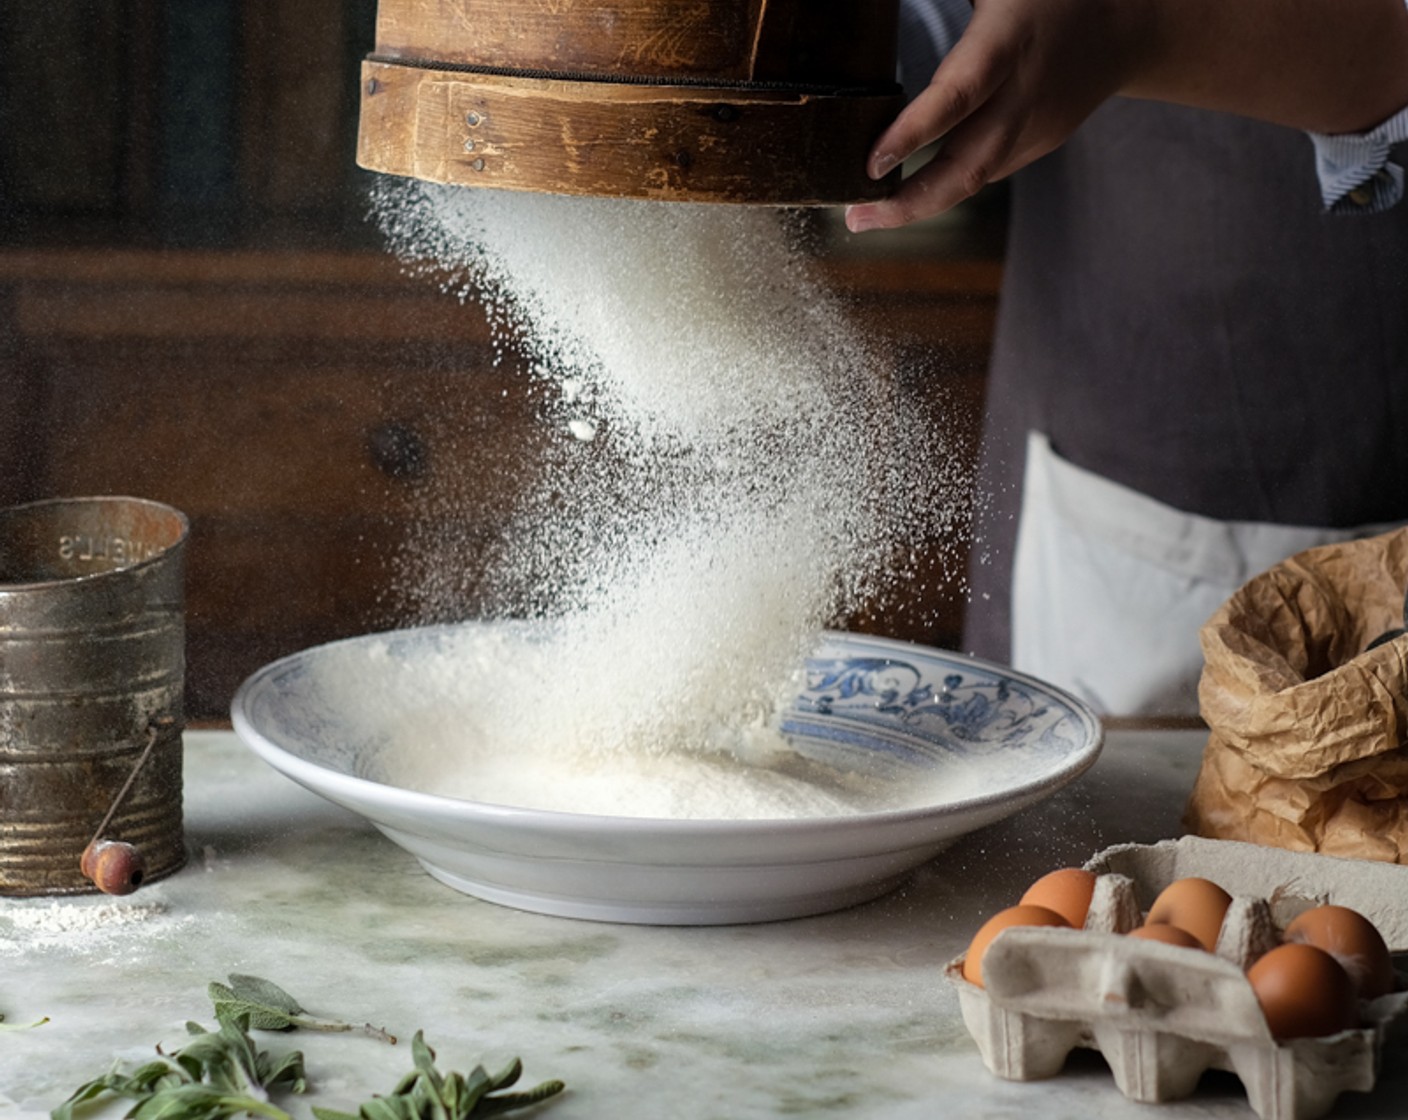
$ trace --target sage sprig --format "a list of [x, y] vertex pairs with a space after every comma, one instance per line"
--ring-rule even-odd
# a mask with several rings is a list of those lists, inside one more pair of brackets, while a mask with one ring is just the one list
[[[245, 1115], [275, 1120], [294, 1120], [269, 1098], [272, 1092], [303, 1093], [307, 1087], [303, 1055], [297, 1050], [276, 1057], [258, 1048], [247, 1033], [253, 1029], [285, 1031], [295, 1029], [334, 1031], [358, 1030], [394, 1043], [395, 1039], [381, 1029], [310, 1016], [293, 997], [273, 983], [257, 977], [234, 974], [227, 984], [208, 985], [219, 1026], [215, 1032], [188, 1021], [189, 1043], [170, 1054], [157, 1047], [157, 1058], [128, 1074], [116, 1068], [82, 1085], [51, 1114], [52, 1120], [77, 1120], [79, 1107], [109, 1095], [133, 1101], [124, 1120], [222, 1120]], [[418, 1030], [412, 1042], [413, 1070], [400, 1080], [389, 1096], [374, 1096], [354, 1114], [313, 1106], [316, 1120], [481, 1120], [541, 1103], [563, 1091], [562, 1081], [548, 1080], [526, 1091], [507, 1092], [519, 1079], [523, 1069], [517, 1057], [496, 1076], [477, 1065], [468, 1076], [438, 1071], [434, 1053]]]
[[300, 1093], [307, 1089], [302, 1054], [295, 1051], [276, 1057], [258, 1049], [248, 1035], [248, 1018], [221, 1012], [216, 1032], [194, 1023], [186, 1024], [192, 1039], [184, 1048], [169, 1054], [158, 1049], [158, 1057], [128, 1074], [115, 1069], [80, 1086], [65, 1102], [52, 1112], [52, 1120], [74, 1120], [76, 1108], [109, 1094], [135, 1102], [125, 1115], [128, 1120], [217, 1120], [244, 1115], [261, 1116], [273, 1120], [293, 1120], [289, 1114], [269, 1101], [272, 1090]]
[[207, 989], [218, 1017], [222, 1013], [247, 1016], [250, 1029], [277, 1031], [300, 1029], [328, 1032], [342, 1032], [357, 1031], [394, 1045], [398, 1040], [384, 1029], [367, 1023], [359, 1024], [311, 1015], [290, 994], [274, 983], [259, 977], [243, 974], [230, 974], [228, 985], [212, 981]]
[[468, 1076], [455, 1072], [443, 1074], [436, 1068], [434, 1051], [425, 1042], [421, 1030], [412, 1039], [413, 1070], [400, 1081], [389, 1095], [375, 1097], [360, 1106], [356, 1114], [315, 1106], [311, 1109], [318, 1120], [479, 1120], [536, 1105], [562, 1092], [565, 1086], [560, 1080], [547, 1080], [528, 1090], [515, 1093], [503, 1092], [518, 1082], [522, 1072], [521, 1062], [516, 1058], [496, 1075], [489, 1075], [482, 1065], [476, 1065]]

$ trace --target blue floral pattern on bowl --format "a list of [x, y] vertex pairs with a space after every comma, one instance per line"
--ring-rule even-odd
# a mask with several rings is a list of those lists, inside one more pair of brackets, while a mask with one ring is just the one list
[[913, 754], [917, 741], [939, 753], [961, 756], [1017, 743], [1057, 757], [1092, 736], [1095, 717], [1085, 706], [1051, 686], [1018, 673], [954, 653], [855, 635], [834, 635], [806, 662], [803, 688], [782, 723], [788, 733], [876, 747], [900, 754]]

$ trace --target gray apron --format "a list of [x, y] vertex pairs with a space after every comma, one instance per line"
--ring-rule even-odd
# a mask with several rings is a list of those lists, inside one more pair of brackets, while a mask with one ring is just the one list
[[[965, 648], [1007, 662], [1014, 652], [1009, 597], [1029, 439], [1049, 452], [1060, 482], [1092, 478], [1122, 488], [1118, 508], [1140, 517], [1133, 498], [1146, 498], [1155, 523], [1188, 514], [1200, 539], [1221, 538], [1218, 522], [1245, 524], [1261, 543], [1279, 535], [1260, 526], [1329, 528], [1328, 540], [1408, 520], [1408, 203], [1378, 215], [1323, 215], [1310, 140], [1299, 132], [1226, 115], [1118, 98], [1099, 109], [1064, 147], [1014, 176], [1008, 258], [991, 367]], [[1270, 561], [1255, 550], [1226, 569], [1247, 576]], [[1060, 573], [1047, 572], [1045, 595], [1061, 595]], [[1314, 538], [1298, 531], [1283, 537], [1297, 543]], [[1061, 535], [1032, 530], [1028, 542]], [[1089, 507], [1083, 491], [1068, 505]], [[1188, 529], [1174, 525], [1175, 543]]]

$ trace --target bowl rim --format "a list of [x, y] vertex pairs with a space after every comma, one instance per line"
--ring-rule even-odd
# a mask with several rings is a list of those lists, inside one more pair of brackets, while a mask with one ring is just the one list
[[981, 658], [900, 639], [828, 629], [818, 633], [816, 647], [835, 642], [861, 644], [895, 653], [911, 650], [930, 660], [949, 661], [1022, 684], [1063, 704], [1076, 719], [1083, 734], [1081, 744], [1056, 771], [998, 790], [936, 805], [860, 811], [813, 817], [769, 818], [680, 818], [597, 814], [504, 805], [415, 790], [351, 774], [301, 758], [257, 727], [248, 712], [253, 699], [283, 670], [322, 651], [380, 640], [496, 624], [491, 621], [470, 621], [398, 628], [333, 640], [284, 655], [255, 670], [239, 686], [231, 701], [231, 721], [238, 738], [272, 767], [318, 794], [339, 793], [341, 804], [374, 802], [430, 821], [463, 823], [472, 820], [510, 826], [516, 831], [546, 835], [580, 834], [583, 828], [629, 835], [668, 832], [671, 837], [745, 836], [760, 830], [770, 835], [803, 834], [818, 830], [837, 832], [940, 823], [950, 818], [1016, 804], [1019, 808], [1070, 783], [1094, 765], [1103, 748], [1104, 724], [1085, 701], [1030, 674]]

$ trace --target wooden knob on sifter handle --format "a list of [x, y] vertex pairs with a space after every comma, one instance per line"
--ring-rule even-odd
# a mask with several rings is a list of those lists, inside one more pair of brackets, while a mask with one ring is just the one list
[[103, 893], [114, 895], [130, 894], [141, 885], [145, 872], [145, 861], [139, 849], [126, 842], [94, 839], [85, 849], [80, 860], [80, 871]]

